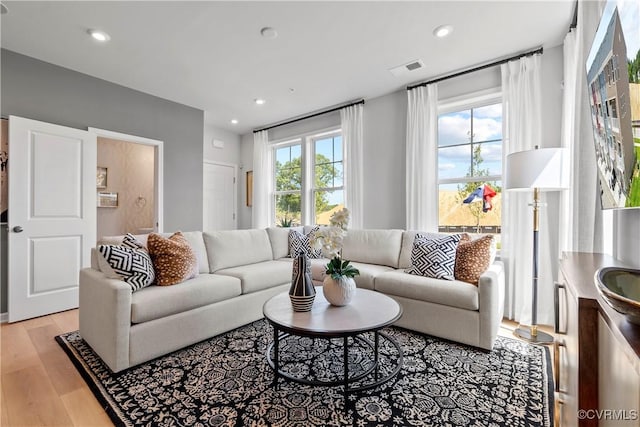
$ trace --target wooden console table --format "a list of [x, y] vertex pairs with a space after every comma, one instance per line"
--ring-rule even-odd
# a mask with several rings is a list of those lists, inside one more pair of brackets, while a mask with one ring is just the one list
[[555, 374], [555, 384], [557, 395], [557, 416], [560, 426], [640, 426], [640, 327], [627, 322], [624, 316], [611, 308], [600, 296], [594, 283], [594, 273], [603, 266], [627, 266], [609, 255], [586, 253], [569, 252], [563, 254], [560, 264], [559, 281], [556, 285], [555, 307], [556, 311]]

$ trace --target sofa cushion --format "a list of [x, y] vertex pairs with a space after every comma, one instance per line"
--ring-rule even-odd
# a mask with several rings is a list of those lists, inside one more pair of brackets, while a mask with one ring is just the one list
[[461, 238], [461, 235], [452, 235], [437, 237], [428, 237], [421, 234], [417, 234], [414, 240], [411, 258], [411, 266], [405, 271], [411, 274], [424, 276], [448, 280], [455, 280], [454, 273], [457, 245]]
[[479, 310], [478, 288], [468, 283], [454, 280], [450, 281], [408, 274], [401, 270], [382, 273], [375, 278], [374, 283], [375, 290], [387, 294], [459, 308], [470, 310]]
[[315, 234], [319, 229], [319, 227], [315, 227], [307, 233], [303, 233], [293, 229], [290, 229], [289, 234], [289, 257], [294, 258], [298, 256], [300, 252], [304, 253], [310, 258], [322, 258], [322, 254], [321, 250], [315, 248], [312, 244], [312, 240]]
[[289, 256], [289, 234], [290, 230], [294, 230], [298, 231], [302, 233], [304, 229], [301, 225], [300, 227], [292, 227], [288, 228], [278, 227], [269, 227], [266, 229], [269, 237], [270, 244], [272, 249], [273, 259], [277, 259], [287, 257]]
[[169, 287], [150, 286], [132, 294], [131, 311], [131, 323], [141, 323], [183, 312], [241, 295], [240, 280], [234, 277], [209, 274], [203, 274], [189, 280]]
[[241, 282], [242, 294], [246, 294], [284, 284], [291, 283], [292, 277], [292, 263], [271, 260], [242, 266], [218, 270], [216, 274], [231, 276], [240, 279]]
[[209, 264], [206, 248], [204, 243], [203, 234], [201, 231], [192, 231], [190, 232], [182, 232], [183, 236], [189, 244], [195, 253], [198, 261], [198, 267], [199, 273], [208, 273], [210, 269]]
[[372, 290], [374, 290], [374, 281], [376, 277], [385, 272], [392, 271], [396, 271], [392, 268], [384, 265], [368, 264], [357, 262], [353, 262], [350, 264], [359, 270], [360, 274], [354, 278], [357, 287]]
[[167, 238], [165, 238], [155, 233], [150, 234], [147, 241], [148, 248], [156, 273], [156, 284], [160, 286], [168, 286], [178, 284], [194, 277], [198, 275], [198, 262], [196, 254], [187, 241], [183, 236], [181, 232], [177, 232]]
[[348, 230], [344, 239], [342, 251], [342, 258], [357, 262], [389, 266], [394, 268], [398, 268], [398, 261], [402, 240], [402, 230], [355, 230]]
[[209, 262], [210, 272], [216, 272], [219, 270], [266, 261], [273, 260], [273, 255], [270, 241], [266, 229], [252, 229], [250, 230], [230, 230], [210, 232], [203, 233], [204, 241], [207, 251]]
[[467, 236], [460, 241], [457, 248], [456, 253], [455, 267], [454, 271], [455, 279], [474, 284], [477, 284], [481, 274], [485, 272], [489, 266], [491, 261], [491, 247], [494, 239], [492, 235], [488, 235], [472, 240]]

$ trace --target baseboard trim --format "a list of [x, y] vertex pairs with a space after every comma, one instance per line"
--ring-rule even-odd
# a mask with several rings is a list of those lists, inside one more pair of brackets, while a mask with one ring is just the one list
[[1, 313], [0, 314], [0, 324], [9, 322], [8, 321], [8, 313], [7, 312]]

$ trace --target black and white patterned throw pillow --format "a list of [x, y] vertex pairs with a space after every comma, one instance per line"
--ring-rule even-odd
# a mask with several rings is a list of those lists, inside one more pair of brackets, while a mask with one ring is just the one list
[[133, 249], [141, 249], [147, 252], [148, 252], [146, 246], [130, 233], [128, 233], [124, 236], [123, 240], [122, 245], [123, 246]]
[[319, 226], [315, 226], [309, 233], [305, 234], [301, 233], [296, 230], [289, 230], [289, 257], [294, 258], [298, 256], [301, 252], [306, 254], [309, 258], [321, 258], [322, 254], [321, 250], [313, 248], [311, 244], [311, 239], [315, 232], [319, 230]]
[[450, 280], [454, 280], [455, 261], [457, 245], [461, 238], [459, 234], [436, 237], [417, 234], [415, 237], [411, 254], [411, 266], [406, 271], [407, 273], [440, 279]]
[[149, 255], [145, 250], [116, 245], [100, 245], [97, 250], [104, 258], [112, 269], [117, 274], [127, 283], [131, 286], [133, 292], [152, 284], [155, 279], [155, 273], [151, 259]]

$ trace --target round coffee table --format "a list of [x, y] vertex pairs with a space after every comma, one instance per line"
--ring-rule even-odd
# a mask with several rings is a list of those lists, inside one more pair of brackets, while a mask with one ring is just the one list
[[[395, 300], [383, 294], [358, 288], [350, 304], [342, 307], [332, 306], [326, 301], [321, 287], [316, 287], [316, 295], [312, 309], [308, 312], [294, 312], [287, 292], [276, 295], [266, 302], [263, 307], [264, 316], [274, 329], [273, 343], [267, 348], [266, 355], [268, 363], [275, 372], [274, 384], [277, 385], [278, 378], [282, 377], [296, 382], [312, 385], [331, 386], [344, 385], [344, 393], [374, 388], [396, 376], [402, 365], [402, 350], [397, 341], [379, 330], [397, 321], [402, 315], [402, 308]], [[311, 379], [280, 369], [280, 353], [281, 341], [300, 337], [320, 338], [325, 339], [342, 338], [342, 352], [343, 376], [338, 379]], [[367, 361], [366, 367], [349, 375], [349, 338], [352, 338], [352, 345], [356, 345], [363, 349], [360, 353], [370, 356], [373, 360]], [[391, 359], [395, 361], [395, 366], [383, 375], [379, 375], [379, 355], [381, 339], [386, 341], [387, 347], [397, 353]], [[358, 381], [356, 388], [349, 386]], [[369, 338], [373, 334], [373, 343]]]

